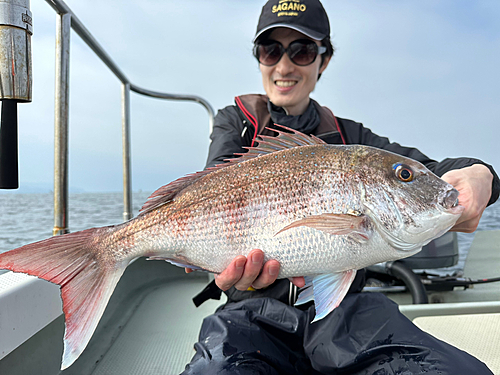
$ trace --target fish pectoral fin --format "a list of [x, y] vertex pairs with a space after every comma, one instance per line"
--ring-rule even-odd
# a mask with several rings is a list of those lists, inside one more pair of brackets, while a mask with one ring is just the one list
[[287, 230], [303, 226], [319, 230], [334, 235], [348, 235], [358, 242], [366, 242], [371, 236], [366, 224], [368, 217], [364, 215], [349, 214], [342, 214], [327, 213], [323, 214], [310, 216], [293, 222], [277, 232], [275, 236]]
[[315, 303], [316, 315], [312, 322], [315, 322], [325, 317], [339, 305], [347, 293], [356, 275], [356, 270], [350, 270], [339, 273], [325, 274], [316, 276], [311, 280], [310, 278], [306, 278], [306, 283], [305, 290], [302, 291], [296, 303], [296, 305], [305, 303], [314, 300]]

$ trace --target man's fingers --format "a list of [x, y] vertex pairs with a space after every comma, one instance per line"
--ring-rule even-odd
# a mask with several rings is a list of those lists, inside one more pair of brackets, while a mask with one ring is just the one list
[[468, 220], [457, 224], [449, 230], [452, 231], [457, 232], [472, 233], [477, 229], [479, 222], [479, 218], [473, 218], [475, 219]]
[[235, 288], [242, 291], [246, 290], [252, 285], [259, 275], [261, 271], [263, 265], [264, 259], [264, 253], [260, 250], [253, 250], [249, 253], [244, 269], [243, 274], [239, 280], [234, 284]]
[[262, 250], [254, 249], [248, 254], [247, 258], [240, 256], [234, 259], [228, 267], [220, 274], [215, 276], [216, 285], [223, 290], [227, 290], [233, 286], [238, 290], [244, 291], [251, 287], [258, 289], [264, 288], [275, 282], [279, 274], [280, 266], [279, 262], [275, 260], [270, 260], [264, 264], [264, 254]]
[[290, 280], [293, 284], [299, 288], [301, 288], [305, 286], [305, 281], [304, 277], [292, 277]]
[[464, 210], [461, 216], [451, 231], [455, 231], [471, 233], [476, 230], [480, 219], [490, 199], [492, 186], [493, 175], [486, 166], [479, 164], [474, 164], [472, 166], [450, 171], [441, 176], [443, 180], [453, 185], [459, 192], [459, 204], [463, 206]]
[[265, 263], [261, 273], [254, 281], [252, 285], [255, 289], [259, 289], [264, 288], [270, 285], [275, 282], [277, 277], [279, 273], [280, 265], [278, 261], [274, 260], [270, 260]]
[[245, 256], [239, 256], [234, 259], [226, 269], [220, 274], [215, 276], [215, 282], [218, 287], [223, 291], [228, 290], [231, 286], [235, 285], [242, 276], [245, 268], [246, 260]]

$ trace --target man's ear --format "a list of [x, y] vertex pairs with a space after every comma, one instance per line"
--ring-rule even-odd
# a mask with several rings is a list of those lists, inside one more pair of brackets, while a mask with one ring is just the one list
[[319, 69], [319, 74], [322, 74], [328, 65], [330, 61], [332, 56], [329, 56], [324, 58], [321, 65]]

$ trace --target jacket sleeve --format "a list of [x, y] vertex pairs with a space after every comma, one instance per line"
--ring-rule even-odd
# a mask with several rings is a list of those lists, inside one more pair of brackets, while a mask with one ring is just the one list
[[221, 110], [219, 110], [214, 120], [214, 125], [212, 134], [210, 136], [211, 141], [205, 168], [211, 167], [223, 163], [225, 159], [233, 158], [235, 153], [239, 153], [244, 152], [243, 148], [243, 139], [242, 135], [244, 128], [242, 121], [239, 116], [236, 107], [232, 106], [229, 106]]
[[375, 147], [383, 149], [411, 158], [420, 162], [440, 177], [447, 172], [451, 170], [458, 169], [470, 166], [474, 164], [480, 164], [484, 165], [489, 169], [493, 176], [492, 189], [492, 193], [488, 205], [492, 204], [498, 199], [500, 192], [500, 180], [492, 166], [478, 159], [472, 158], [448, 158], [439, 162], [428, 157], [415, 148], [401, 146], [400, 144], [394, 142], [390, 142], [388, 138], [379, 136], [373, 133], [370, 129], [366, 128], [361, 124], [350, 120], [339, 119], [341, 127], [342, 127], [348, 144], [361, 144]]

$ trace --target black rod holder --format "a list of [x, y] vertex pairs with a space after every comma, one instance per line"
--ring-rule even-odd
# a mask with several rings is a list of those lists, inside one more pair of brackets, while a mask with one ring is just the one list
[[0, 189], [16, 189], [19, 187], [18, 168], [18, 126], [17, 105], [17, 101], [5, 99], [1, 101], [2, 110], [1, 111], [0, 134]]

